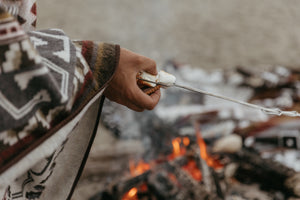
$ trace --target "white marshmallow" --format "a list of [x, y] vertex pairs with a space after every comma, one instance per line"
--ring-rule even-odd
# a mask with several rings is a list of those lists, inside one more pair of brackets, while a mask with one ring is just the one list
[[[140, 74], [139, 75], [140, 78], [146, 81], [150, 81], [163, 84], [164, 86], [168, 87], [174, 85], [176, 80], [176, 77], [171, 74], [161, 70], [162, 71], [159, 71], [158, 75], [152, 75], [148, 73], [144, 72], [143, 72]], [[149, 86], [153, 87], [157, 86], [155, 85], [157, 84], [148, 82]]]
[[157, 79], [156, 83], [157, 82], [162, 83], [164, 85], [169, 87], [170, 86], [174, 85], [176, 81], [176, 77], [171, 74], [161, 70], [162, 71], [159, 71]]
[[[139, 74], [139, 78], [141, 78], [141, 79], [146, 81], [149, 80], [147, 81], [157, 82], [157, 76], [159, 75], [152, 75], [148, 73], [144, 72], [142, 72]], [[157, 85], [154, 83], [147, 82], [147, 86], [148, 84], [150, 87], [154, 87]]]

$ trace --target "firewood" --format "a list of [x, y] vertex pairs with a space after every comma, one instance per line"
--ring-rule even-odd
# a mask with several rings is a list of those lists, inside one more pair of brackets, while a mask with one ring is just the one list
[[298, 195], [298, 191], [295, 192], [295, 188], [290, 185], [295, 185], [294, 180], [297, 180], [298, 184], [300, 183], [299, 178], [290, 178], [295, 176], [296, 172], [294, 170], [287, 167], [271, 159], [262, 158], [257, 152], [244, 148], [239, 153], [234, 155], [233, 158], [238, 165], [237, 169], [236, 169], [234, 177], [238, 180], [243, 183], [256, 183], [260, 184], [261, 188], [268, 191], [276, 190], [280, 191], [289, 196], [294, 196]]
[[289, 191], [293, 191], [292, 192], [295, 196], [300, 197], [300, 173], [298, 173], [300, 172], [296, 173], [287, 179], [284, 184], [289, 190]]

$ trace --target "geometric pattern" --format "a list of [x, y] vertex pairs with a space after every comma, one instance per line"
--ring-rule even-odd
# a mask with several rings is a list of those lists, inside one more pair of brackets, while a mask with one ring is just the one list
[[0, 73], [10, 73], [14, 71], [20, 70], [22, 66], [22, 59], [24, 59], [24, 54], [32, 63], [32, 64], [36, 65], [41, 63], [41, 59], [39, 55], [37, 53], [32, 47], [29, 40], [27, 39], [17, 42], [13, 42], [7, 45], [6, 44], [7, 49], [3, 54], [2, 66], [0, 70]]
[[22, 6], [21, 6], [17, 17], [23, 29], [27, 31], [34, 30], [36, 26], [37, 15], [36, 6], [36, 0], [23, 0], [22, 2]]
[[[0, 115], [0, 132], [8, 128], [25, 127], [29, 119], [34, 116], [39, 109], [39, 116], [47, 116], [50, 112], [56, 114], [55, 108], [67, 103], [68, 99], [72, 93], [72, 79], [74, 72], [74, 67], [76, 64], [76, 53], [73, 52], [75, 48], [61, 31], [56, 30], [54, 31], [49, 31], [41, 33], [31, 33], [36, 36], [33, 42], [36, 42], [36, 49], [25, 34], [20, 37], [14, 33], [5, 32], [7, 34], [2, 35], [2, 39], [10, 39], [1, 43], [1, 33], [0, 36]], [[0, 26], [15, 27], [17, 22], [12, 20], [14, 19], [8, 15], [1, 15], [7, 17], [0, 19]], [[41, 118], [40, 122], [50, 124]], [[56, 48], [51, 48], [47, 45], [55, 45]], [[68, 54], [64, 57], [63, 53]], [[40, 54], [36, 53], [38, 49]]]
[[[0, 61], [0, 115], [7, 115], [6, 119], [0, 118], [0, 131], [5, 130], [10, 124], [14, 124], [14, 126], [21, 126], [26, 124], [28, 119], [34, 114], [39, 104], [55, 102], [58, 98], [62, 98], [60, 94], [56, 92], [57, 88], [50, 83], [51, 75], [49, 70], [47, 67], [43, 66], [41, 57], [33, 47], [27, 36], [25, 37], [15, 37], [16, 33], [7, 33], [7, 38], [11, 39], [9, 44], [2, 43], [0, 50], [2, 57]], [[8, 20], [2, 19], [6, 25], [10, 27], [13, 24], [18, 22], [12, 22], [9, 16]], [[37, 81], [40, 84], [36, 85]]]
[[4, 56], [5, 58], [5, 62], [2, 63], [2, 67], [1, 71], [4, 73], [8, 73], [16, 70], [19, 68], [21, 61], [21, 54], [17, 52], [20, 52], [20, 47], [19, 43], [13, 43], [8, 46], [10, 48], [5, 52]]
[[15, 21], [13, 17], [8, 17], [10, 16], [1, 19], [0, 17], [0, 45], [6, 44], [10, 44], [12, 40], [13, 41], [19, 41], [23, 39], [26, 35], [24, 31], [20, 26], [17, 21]]
[[[56, 40], [61, 40], [63, 43], [63, 48], [60, 50], [56, 52], [52, 52], [53, 55], [57, 56], [57, 58], [61, 59], [66, 62], [69, 63], [70, 61], [70, 41], [68, 37], [64, 35], [55, 34], [51, 33], [43, 32], [39, 31], [41, 32], [31, 32], [30, 34], [32, 35], [38, 35], [42, 37], [40, 38], [35, 37], [37, 36], [33, 36], [33, 37], [32, 41], [34, 46], [37, 47], [47, 45], [49, 45], [48, 41], [44, 41], [43, 38], [50, 38]], [[61, 30], [56, 29], [52, 29], [50, 30], [55, 31], [63, 33]]]
[[63, 68], [59, 67], [47, 59], [45, 58], [43, 58], [43, 64], [47, 67], [60, 75], [61, 75], [61, 79], [60, 90], [62, 96], [61, 103], [63, 103], [67, 101], [69, 96], [68, 97], [69, 81], [69, 75], [68, 71], [64, 70]]
[[[30, 39], [34, 46], [39, 52], [42, 57], [42, 62], [50, 71], [54, 76], [56, 80], [59, 84], [58, 86], [61, 94], [61, 98], [60, 103], [64, 103], [68, 100], [72, 93], [73, 88], [72, 83], [74, 71], [73, 65], [74, 66], [76, 62], [76, 50], [74, 46], [71, 42], [69, 38], [60, 30], [54, 29], [50, 29], [52, 30], [42, 31], [37, 32], [35, 31], [29, 32]], [[49, 46], [51, 46], [51, 51], [49, 51]]]
[[[9, 126], [13, 129], [12, 124], [16, 127], [26, 125], [28, 119], [35, 114], [38, 108], [43, 104], [44, 106], [40, 108], [42, 114], [47, 116], [47, 113], [56, 114], [55, 107], [61, 106], [66, 103], [70, 99], [74, 99], [73, 83], [75, 71], [75, 67], [78, 60], [76, 50], [74, 46], [61, 30], [48, 30], [43, 32], [30, 32], [32, 44], [27, 38], [17, 38], [9, 44], [4, 44], [0, 45], [0, 54], [3, 48], [3, 59], [0, 60], [0, 74], [6, 74], [6, 76], [0, 76], [0, 110], [0, 116], [6, 115], [6, 118], [0, 118], [0, 132], [4, 130]], [[11, 23], [11, 18], [3, 19]], [[81, 78], [79, 79], [84, 80], [84, 73]], [[67, 105], [71, 108], [73, 105]], [[53, 117], [48, 118], [53, 120]]]
[[[10, 166], [16, 165], [18, 173], [25, 176], [16, 177], [14, 173], [8, 173], [14, 178], [20, 179], [7, 183], [7, 186], [0, 185], [0, 197], [3, 187], [7, 188], [5, 196], [9, 199], [25, 198], [30, 199], [37, 199], [47, 187], [46, 181], [51, 175], [55, 165], [55, 154], [45, 159], [41, 166], [46, 166], [40, 170], [34, 167], [38, 162], [34, 156], [29, 164], [25, 164], [26, 159], [22, 160], [24, 156], [28, 157], [33, 150], [48, 149], [42, 145], [51, 136], [60, 136], [55, 134], [84, 108], [89, 102], [107, 83], [111, 78], [118, 63], [119, 55], [119, 46], [102, 43], [98, 44], [90, 41], [77, 41], [76, 45], [60, 30], [55, 29], [42, 31], [24, 32], [19, 23], [27, 30], [33, 29], [36, 22], [36, 7], [35, 0], [0, 0], [0, 129], [0, 180], [3, 172], [9, 172]], [[14, 190], [8, 185], [20, 185], [19, 189]], [[14, 14], [15, 19], [6, 12], [3, 7]], [[65, 141], [55, 141], [56, 144], [61, 144]], [[64, 148], [55, 151], [60, 152]], [[25, 169], [23, 164], [27, 165]]]
[[15, 17], [23, 28], [23, 29], [27, 31], [32, 30], [36, 27], [37, 12], [36, 11], [36, 0], [0, 0], [0, 6], [6, 10], [9, 13]]
[[35, 106], [42, 102], [50, 102], [51, 100], [49, 95], [46, 90], [41, 90], [41, 91], [34, 95], [35, 96], [26, 103], [26, 104], [21, 107], [17, 107], [8, 99], [0, 92], [0, 106], [5, 110], [16, 120], [18, 120], [22, 118], [30, 112], [32, 111]]

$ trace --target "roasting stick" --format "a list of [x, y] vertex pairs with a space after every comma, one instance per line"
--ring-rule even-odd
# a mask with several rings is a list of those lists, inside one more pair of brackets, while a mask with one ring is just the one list
[[155, 87], [156, 85], [160, 85], [164, 88], [173, 87], [175, 87], [187, 90], [194, 92], [203, 94], [229, 101], [246, 106], [252, 108], [260, 110], [265, 113], [271, 115], [275, 115], [279, 116], [283, 115], [293, 117], [300, 117], [300, 113], [296, 111], [283, 111], [278, 108], [268, 108], [261, 106], [249, 103], [235, 99], [221, 95], [206, 91], [200, 89], [187, 86], [175, 83], [177, 79], [173, 75], [163, 71], [159, 71], [158, 75], [155, 76], [142, 71], [137, 77], [137, 79], [150, 83], [150, 86]]

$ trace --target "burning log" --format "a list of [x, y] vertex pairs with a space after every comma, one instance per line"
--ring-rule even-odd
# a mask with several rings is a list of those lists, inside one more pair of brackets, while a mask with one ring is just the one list
[[[182, 186], [183, 184], [185, 188], [189, 189], [190, 195], [192, 195], [197, 198], [193, 198], [195, 199], [212, 199], [208, 197], [210, 197], [210, 194], [205, 190], [204, 185], [195, 180], [189, 173], [180, 167], [173, 163], [167, 163], [166, 165], [169, 171], [173, 174], [174, 174], [178, 181]], [[180, 195], [185, 195], [183, 194], [182, 194]]]
[[175, 181], [173, 181], [168, 172], [164, 170], [161, 170], [150, 174], [148, 181], [149, 191], [155, 195], [158, 199], [175, 199], [175, 198], [178, 194], [180, 190]]
[[220, 181], [218, 176], [213, 168], [208, 166], [205, 161], [200, 156], [199, 149], [198, 149], [194, 151], [199, 153], [195, 154], [195, 159], [197, 163], [197, 164], [201, 170], [202, 175], [202, 179], [206, 192], [210, 194], [214, 194], [214, 198], [217, 199], [224, 199], [224, 195], [220, 185]]
[[[118, 180], [110, 185], [104, 190], [90, 198], [90, 200], [113, 200], [122, 199], [122, 196], [132, 189], [138, 187], [139, 185], [146, 184], [151, 192], [159, 199], [170, 199], [170, 197], [174, 195], [174, 191], [167, 190], [165, 191], [160, 188], [170, 188], [171, 186], [175, 188], [178, 187], [175, 183], [169, 182], [171, 181], [164, 178], [164, 171], [169, 171], [172, 173], [170, 166], [176, 166], [176, 168], [180, 168], [187, 163], [187, 156], [180, 156], [172, 160], [166, 162], [154, 167], [150, 170], [142, 171], [146, 167], [135, 166], [135, 170], [131, 165], [131, 174], [134, 176], [129, 178], [125, 178], [122, 180]], [[163, 179], [165, 183], [160, 183]], [[147, 165], [144, 162], [143, 164]]]
[[214, 194], [214, 199], [224, 199], [224, 196], [217, 176], [214, 170], [214, 168], [221, 168], [224, 166], [223, 165], [209, 155], [207, 151], [206, 144], [202, 136], [199, 126], [199, 120], [194, 123], [195, 132], [196, 130], [196, 135], [198, 146], [199, 148], [195, 149], [196, 154], [195, 155], [199, 165], [201, 169], [201, 171], [203, 175], [203, 180], [206, 190], [209, 194]]
[[299, 197], [300, 197], [300, 173], [297, 173], [287, 179], [284, 184], [286, 188], [290, 191], [295, 195]]
[[235, 172], [234, 177], [239, 181], [243, 183], [259, 183], [262, 189], [269, 191], [273, 191], [275, 190], [283, 192], [286, 196], [299, 196], [299, 189], [297, 189], [300, 184], [300, 178], [292, 178], [296, 176], [296, 172], [293, 170], [281, 164], [270, 159], [266, 159], [261, 157], [258, 153], [252, 150], [244, 148], [238, 153], [231, 156], [238, 166]]
[[117, 183], [114, 183], [107, 187], [108, 188], [104, 190], [91, 197], [90, 200], [117, 200], [121, 199], [124, 194], [132, 188], [133, 188], [141, 184], [147, 180], [150, 173], [151, 175], [152, 171], [150, 170], [147, 171], [137, 176], [133, 177], [129, 178], [131, 179], [120, 180], [119, 179]]

